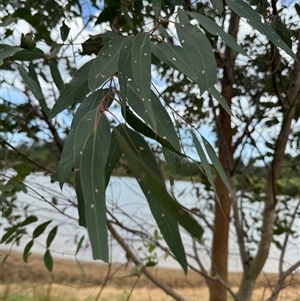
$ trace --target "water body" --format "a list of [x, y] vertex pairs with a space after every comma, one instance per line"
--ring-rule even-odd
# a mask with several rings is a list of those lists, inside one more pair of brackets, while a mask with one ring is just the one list
[[[39, 218], [39, 222], [30, 225], [27, 232], [31, 234], [38, 224], [42, 221], [52, 220], [51, 224], [47, 227], [47, 231], [37, 239], [32, 250], [36, 253], [44, 253], [48, 233], [54, 226], [59, 225], [58, 233], [51, 246], [52, 255], [57, 257], [74, 258], [78, 240], [84, 235], [86, 239], [77, 257], [80, 261], [93, 261], [86, 229], [78, 225], [78, 215], [76, 207], [72, 204], [77, 203], [74, 189], [65, 185], [61, 192], [58, 183], [50, 183], [50, 177], [37, 173], [26, 178], [26, 184], [28, 188], [28, 193], [21, 192], [17, 196], [17, 206], [21, 215], [26, 207], [27, 216], [33, 214]], [[145, 230], [152, 234], [157, 229], [146, 200], [136, 180], [131, 178], [112, 177], [107, 190], [107, 204], [108, 208], [124, 226], [137, 230]], [[176, 181], [173, 193], [180, 203], [189, 208], [197, 208], [204, 211], [208, 221], [212, 222], [213, 216], [207, 208], [207, 201], [196, 196], [196, 190], [201, 191], [201, 185], [183, 181]], [[232, 226], [230, 237], [230, 250], [229, 267], [230, 271], [241, 271], [242, 267], [239, 258], [235, 232]], [[292, 239], [285, 255], [285, 268], [300, 259], [300, 239]], [[208, 269], [210, 264], [209, 255], [209, 248], [212, 236], [210, 229], [205, 229], [204, 244], [198, 249], [198, 255]], [[146, 256], [147, 252], [143, 241], [137, 237], [121, 229], [121, 233], [134, 250], [142, 246], [142, 250], [136, 252], [142, 256]], [[280, 252], [273, 244], [264, 270], [266, 272], [277, 272]], [[125, 253], [115, 241], [109, 238], [111, 261], [123, 263], [127, 261]], [[165, 252], [157, 250], [158, 267], [179, 268], [179, 264], [169, 256], [164, 258]], [[193, 248], [191, 238], [182, 230], [182, 239], [187, 252], [191, 253]], [[24, 247], [31, 239], [31, 235], [26, 235], [21, 241], [20, 246], [13, 245], [13, 250], [23, 251]], [[249, 211], [254, 210], [258, 212], [262, 209], [251, 204]], [[295, 222], [296, 230], [300, 233], [300, 218]], [[53, 202], [59, 208], [60, 212], [53, 207]], [[4, 218], [2, 228], [6, 226]], [[3, 234], [3, 229], [0, 230]]]

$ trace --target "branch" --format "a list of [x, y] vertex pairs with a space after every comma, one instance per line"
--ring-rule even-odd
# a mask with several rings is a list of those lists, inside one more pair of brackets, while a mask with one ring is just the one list
[[265, 207], [263, 213], [263, 219], [262, 232], [257, 254], [251, 262], [249, 274], [251, 274], [253, 278], [256, 278], [262, 269], [267, 258], [272, 240], [273, 234], [273, 227], [275, 214], [274, 213], [276, 202], [276, 185], [284, 157], [286, 147], [291, 128], [292, 121], [294, 117], [296, 108], [296, 103], [299, 99], [300, 83], [300, 30], [298, 36], [298, 47], [293, 70], [290, 77], [290, 81], [285, 101], [290, 105], [288, 109], [285, 109], [286, 105], [282, 106], [284, 111], [282, 127], [276, 142], [274, 155], [266, 185], [266, 190]]
[[4, 139], [0, 137], [0, 141], [9, 147], [13, 150], [21, 157], [27, 161], [38, 167], [43, 170], [51, 174], [53, 174], [53, 171], [49, 170], [49, 169], [42, 165], [37, 162], [36, 162], [28, 157], [28, 156], [21, 152], [15, 147], [5, 140]]
[[[280, 255], [279, 264], [279, 274], [281, 275], [283, 271], [283, 265], [284, 257], [288, 242], [289, 237], [291, 233], [290, 231], [287, 231], [285, 235], [284, 241], [282, 247], [282, 251]], [[291, 220], [288, 226], [287, 227], [291, 229], [291, 228], [298, 213], [298, 209], [300, 205], [300, 198], [299, 200], [292, 215]]]
[[154, 276], [152, 274], [143, 264], [139, 257], [136, 255], [134, 253], [124, 240], [117, 232], [113, 226], [111, 222], [108, 221], [107, 225], [112, 235], [117, 241], [127, 254], [131, 257], [133, 261], [136, 265], [140, 265], [144, 267], [142, 271], [148, 278], [150, 280], [158, 287], [162, 289], [165, 293], [169, 295], [178, 301], [187, 301], [183, 297], [176, 293], [170, 286], [163, 282], [159, 280]]

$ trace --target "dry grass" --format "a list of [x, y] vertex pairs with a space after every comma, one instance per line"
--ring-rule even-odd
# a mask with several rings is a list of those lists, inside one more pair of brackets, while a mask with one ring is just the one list
[[[57, 300], [88, 300], [94, 300], [105, 280], [108, 270], [108, 265], [91, 263], [83, 263], [84, 274], [79, 268], [75, 261], [58, 259], [54, 260], [53, 273], [48, 272], [44, 266], [42, 257], [36, 255], [30, 257], [27, 264], [23, 262], [22, 255], [17, 253], [12, 253], [1, 268], [0, 277], [2, 296], [7, 290], [9, 295], [16, 294], [16, 293], [30, 296], [35, 300], [40, 300], [36, 297], [40, 295], [44, 296], [48, 295], [52, 298], [61, 297]], [[152, 273], [172, 287], [180, 294], [190, 301], [204, 301], [208, 300], [208, 290], [202, 277], [194, 272], [189, 272], [186, 277], [182, 271], [178, 270], [155, 268], [151, 268]], [[106, 301], [112, 300], [121, 301], [125, 300], [137, 280], [137, 276], [132, 276], [130, 271], [133, 266], [117, 265], [111, 265], [110, 277], [101, 295], [101, 300]], [[172, 299], [159, 289], [154, 286], [145, 276], [141, 276], [138, 281], [130, 299], [132, 301], [167, 301]], [[256, 288], [253, 295], [253, 300], [264, 300], [263, 296], [269, 296], [270, 290], [268, 287], [268, 280], [271, 285], [276, 283], [277, 275], [268, 274], [259, 276]], [[297, 277], [289, 280], [289, 288], [283, 291], [279, 300], [293, 301], [300, 300], [300, 274]], [[230, 284], [233, 290], [237, 290], [242, 275], [238, 273], [231, 273], [229, 279]], [[4, 252], [1, 253], [2, 260]]]

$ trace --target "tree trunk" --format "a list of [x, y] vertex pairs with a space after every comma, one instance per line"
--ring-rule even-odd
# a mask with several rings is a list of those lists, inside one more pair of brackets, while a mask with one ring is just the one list
[[284, 99], [280, 94], [279, 96], [282, 100], [283, 120], [280, 132], [275, 145], [274, 156], [266, 183], [266, 193], [264, 210], [262, 216], [262, 230], [257, 252], [254, 258], [248, 263], [250, 264], [244, 266], [244, 273], [236, 299], [238, 301], [250, 301], [255, 282], [264, 266], [268, 256], [273, 236], [273, 231], [275, 215], [275, 208], [277, 203], [276, 192], [276, 186], [284, 156], [293, 119], [295, 114], [296, 106], [299, 102], [300, 86], [300, 30], [298, 36], [298, 48], [293, 70], [290, 77], [290, 81], [288, 89], [286, 92], [286, 96]]
[[[215, 181], [217, 195], [218, 197], [215, 204], [215, 210], [214, 233], [212, 247], [212, 276], [218, 275], [223, 281], [227, 283], [228, 267], [228, 242], [230, 221], [231, 199], [227, 189], [219, 175], [217, 174]], [[220, 162], [228, 177], [231, 176], [233, 157], [232, 136], [233, 136], [231, 125], [231, 117], [221, 106], [219, 116], [216, 117], [218, 140], [219, 158]], [[233, 73], [236, 55], [234, 51], [227, 46], [225, 53], [225, 66], [223, 70], [222, 87], [222, 94], [230, 108], [233, 95]], [[210, 281], [210, 301], [227, 301], [227, 290], [220, 280]], [[228, 33], [236, 38], [239, 24], [239, 17], [232, 11]]]

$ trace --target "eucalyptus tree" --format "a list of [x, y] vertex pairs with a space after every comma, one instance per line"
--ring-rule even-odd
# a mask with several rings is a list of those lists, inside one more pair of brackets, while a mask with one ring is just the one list
[[[179, 229], [183, 227], [193, 238], [196, 248], [203, 243], [203, 233], [206, 229], [200, 213], [182, 206], [168, 191], [159, 165], [149, 144], [153, 141], [160, 146], [168, 167], [174, 175], [179, 162], [193, 160], [182, 144], [182, 129], [186, 130], [200, 159], [199, 166], [203, 181], [213, 194], [214, 221], [210, 273], [205, 269], [198, 258], [199, 272], [206, 277], [211, 301], [226, 300], [228, 290], [235, 300], [250, 300], [257, 277], [264, 267], [273, 240], [285, 253], [286, 247], [274, 239], [274, 229], [290, 237], [294, 220], [299, 212], [299, 204], [291, 212], [287, 209], [299, 194], [299, 186], [293, 182], [281, 184], [279, 180], [287, 149], [295, 148], [292, 157], [299, 153], [299, 95], [300, 89], [299, 4], [293, 5], [289, 8], [269, 1], [248, 3], [241, 0], [214, 0], [210, 2], [168, 1], [105, 1], [100, 5], [96, 0], [87, 5], [77, 1], [56, 2], [24, 1], [14, 5], [4, 0], [2, 17], [5, 42], [1, 46], [0, 64], [4, 74], [17, 74], [24, 84], [21, 89], [13, 80], [3, 80], [23, 91], [27, 101], [19, 105], [2, 99], [3, 134], [1, 145], [19, 151], [9, 141], [14, 128], [37, 140], [42, 127], [51, 136], [61, 154], [58, 166], [57, 180], [62, 188], [66, 181], [74, 181], [77, 198], [79, 225], [87, 228], [94, 258], [109, 261], [107, 228], [137, 264], [141, 263], [124, 243], [107, 216], [106, 189], [115, 166], [121, 160], [125, 160], [143, 192], [159, 229], [171, 253], [186, 273], [191, 265], [187, 259]], [[228, 283], [228, 241], [231, 217], [233, 217], [243, 269], [243, 277], [237, 294], [232, 291]], [[244, 208], [245, 201], [263, 204], [262, 213], [256, 219], [261, 222], [260, 228], [250, 237], [245, 234], [249, 229]], [[25, 226], [37, 220], [32, 215], [21, 221], [14, 220], [2, 238], [2, 243], [22, 238]], [[4, 195], [2, 210], [8, 218], [14, 216], [10, 201], [30, 171], [16, 166], [18, 186]], [[215, 128], [217, 156], [211, 143], [200, 134], [203, 123]], [[300, 261], [285, 271], [280, 267], [280, 280], [271, 297], [275, 300], [286, 276], [298, 268]], [[81, 48], [69, 59], [69, 53], [85, 30], [90, 33], [92, 25], [100, 31], [79, 42]], [[58, 228], [53, 228], [49, 235], [44, 263], [52, 270], [52, 260], [49, 248]], [[84, 17], [83, 28], [76, 36], [72, 36], [72, 20]], [[19, 34], [20, 43], [16, 42], [19, 21], [30, 25], [31, 32]], [[66, 110], [73, 120], [69, 129], [61, 121], [58, 114]], [[34, 238], [39, 236], [49, 224], [43, 223], [33, 233]], [[160, 286], [178, 300], [185, 300], [168, 287]], [[34, 239], [24, 249], [24, 259], [28, 258]], [[282, 228], [282, 212], [286, 212], [288, 227]], [[142, 269], [149, 278], [156, 281], [147, 269]], [[264, 169], [252, 168], [258, 164], [264, 164]], [[64, 72], [71, 78], [67, 83], [64, 79]], [[81, 58], [85, 63], [76, 70]], [[259, 136], [266, 140], [261, 147]], [[27, 157], [28, 163], [38, 165]], [[289, 201], [280, 196], [291, 197]], [[64, 142], [64, 131], [68, 134]], [[265, 132], [256, 134], [264, 128]]]

